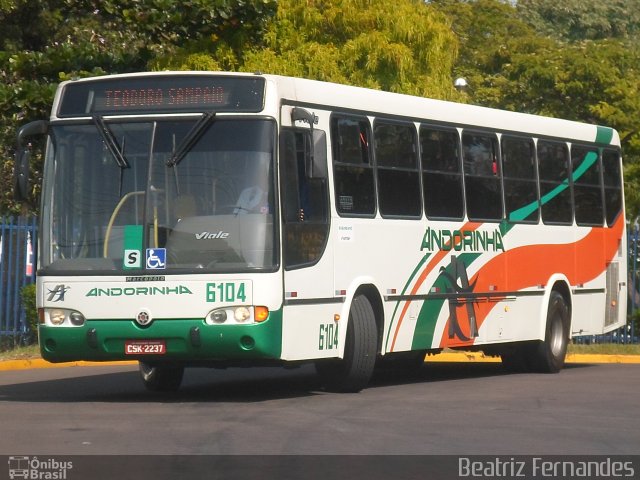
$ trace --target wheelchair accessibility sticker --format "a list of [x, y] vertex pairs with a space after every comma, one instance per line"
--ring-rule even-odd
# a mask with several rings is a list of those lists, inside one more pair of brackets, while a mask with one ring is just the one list
[[146, 269], [166, 269], [166, 248], [147, 248], [146, 251]]

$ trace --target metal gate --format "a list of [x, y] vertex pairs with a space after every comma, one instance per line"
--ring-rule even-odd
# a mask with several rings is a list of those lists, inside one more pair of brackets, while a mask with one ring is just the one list
[[30, 334], [21, 297], [21, 291], [24, 286], [35, 281], [35, 274], [37, 243], [37, 217], [2, 217], [0, 221], [0, 335], [13, 337], [14, 343], [29, 341]]

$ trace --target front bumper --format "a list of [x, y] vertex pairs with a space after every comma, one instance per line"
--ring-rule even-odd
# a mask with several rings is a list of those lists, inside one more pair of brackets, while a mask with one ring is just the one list
[[[271, 311], [267, 320], [261, 323], [245, 325], [209, 325], [201, 319], [158, 319], [146, 327], [140, 327], [132, 320], [89, 320], [81, 327], [65, 327], [39, 326], [39, 339], [41, 354], [44, 359], [54, 363], [83, 360], [98, 361], [135, 360], [189, 364], [197, 364], [209, 361], [243, 361], [279, 359], [282, 351], [282, 311]], [[126, 340], [164, 340], [166, 344], [166, 353], [162, 355], [125, 355], [125, 344]]]

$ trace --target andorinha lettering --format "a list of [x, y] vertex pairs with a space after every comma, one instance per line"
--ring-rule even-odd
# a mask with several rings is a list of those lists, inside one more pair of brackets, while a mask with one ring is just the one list
[[107, 296], [111, 297], [126, 296], [158, 296], [181, 295], [193, 295], [193, 293], [188, 287], [181, 285], [174, 287], [165, 286], [161, 287], [130, 287], [92, 288], [86, 295], [86, 297], [96, 297]]
[[472, 231], [464, 230], [438, 230], [428, 227], [424, 234], [420, 250], [434, 251], [437, 250], [449, 251], [454, 250], [459, 252], [462, 251], [474, 252], [485, 251], [505, 251], [503, 241], [502, 235], [498, 229], [491, 231], [482, 231], [476, 230]]

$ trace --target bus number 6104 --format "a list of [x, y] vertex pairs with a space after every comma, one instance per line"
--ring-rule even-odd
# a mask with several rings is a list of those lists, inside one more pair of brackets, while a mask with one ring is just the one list
[[319, 350], [328, 350], [332, 349], [337, 348], [338, 344], [338, 325], [334, 324], [321, 324], [319, 332]]

